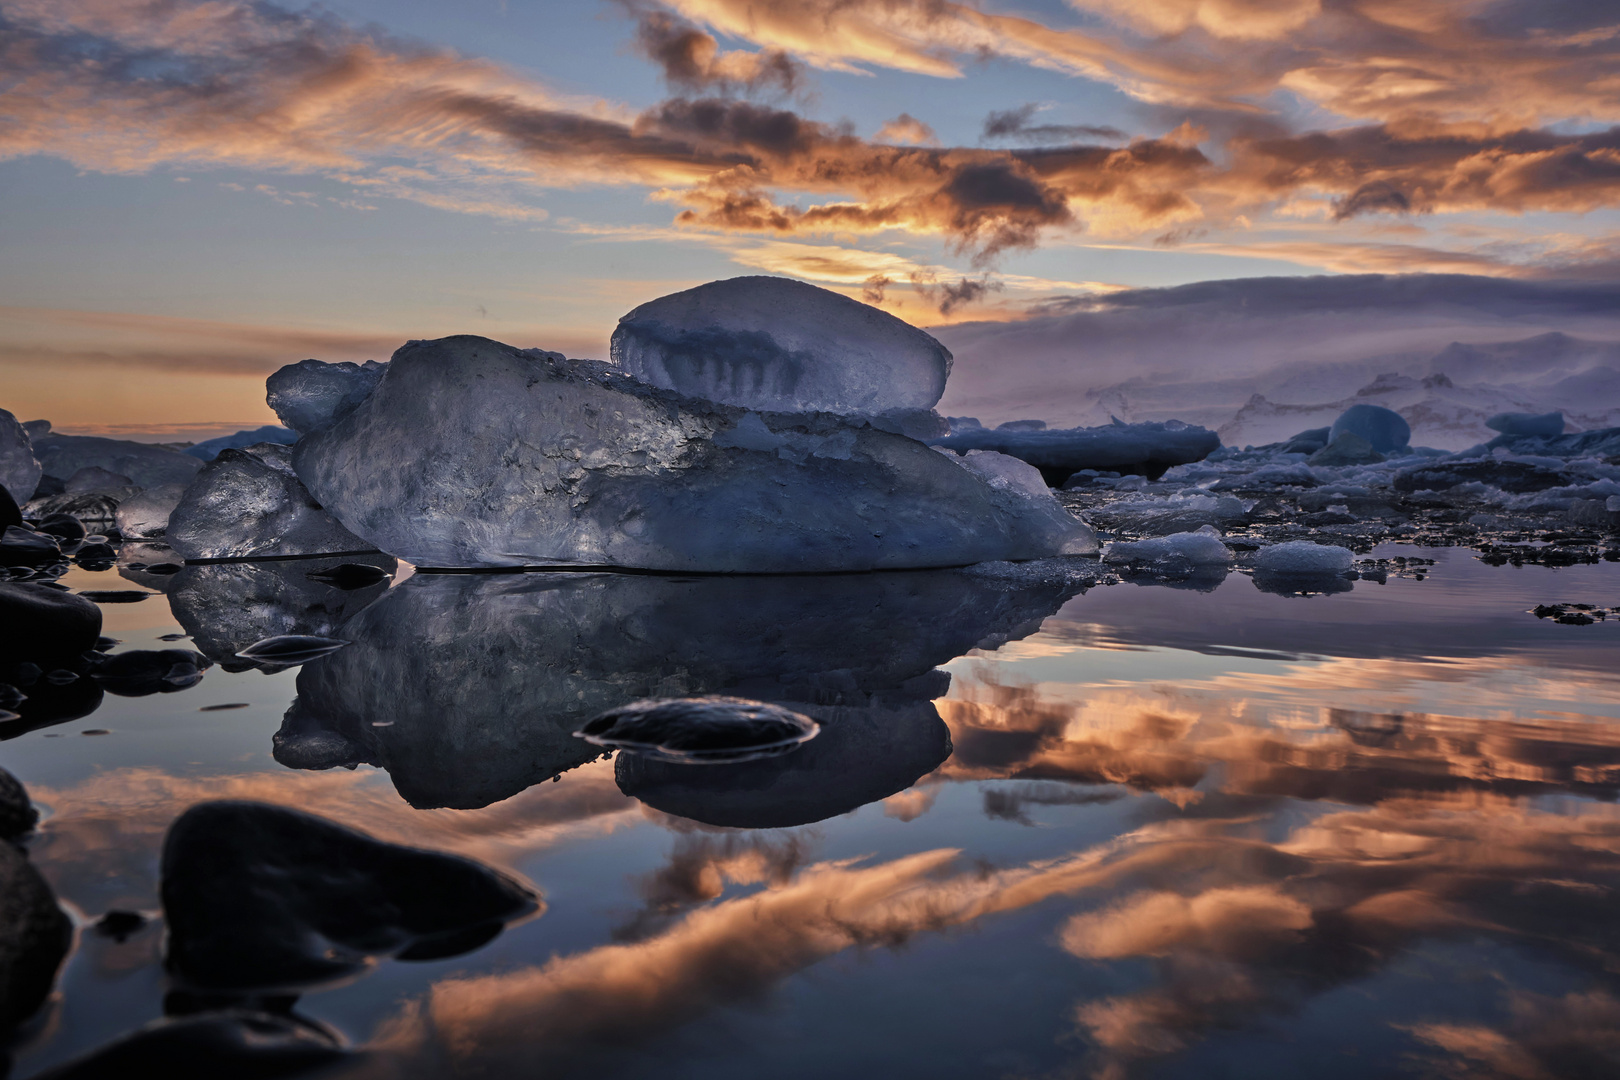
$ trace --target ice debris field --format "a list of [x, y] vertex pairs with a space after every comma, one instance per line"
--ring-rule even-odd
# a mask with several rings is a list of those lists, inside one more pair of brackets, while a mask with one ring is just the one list
[[9, 581], [51, 580], [69, 565], [122, 565], [378, 553], [436, 570], [562, 566], [719, 573], [837, 572], [979, 565], [987, 573], [1126, 576], [1192, 584], [1238, 570], [1279, 591], [1334, 591], [1333, 581], [1380, 569], [1357, 558], [1382, 541], [1475, 545], [1496, 561], [1591, 561], [1620, 558], [1620, 428], [1568, 432], [1561, 413], [1492, 416], [1493, 440], [1456, 453], [1411, 446], [1408, 421], [1387, 407], [1355, 403], [1332, 423], [1265, 446], [1223, 447], [1215, 432], [1174, 421], [1053, 430], [1037, 419], [989, 426], [935, 412], [951, 370], [952, 354], [930, 335], [882, 311], [803, 282], [749, 276], [705, 285], [645, 303], [620, 319], [608, 363], [466, 336], [405, 343], [387, 363], [293, 363], [268, 378], [267, 401], [284, 423], [181, 448], [63, 434], [0, 410], [0, 570]]

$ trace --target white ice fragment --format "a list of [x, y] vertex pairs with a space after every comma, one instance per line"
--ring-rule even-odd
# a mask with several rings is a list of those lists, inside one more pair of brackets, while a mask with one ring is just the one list
[[36, 458], [28, 434], [12, 413], [0, 408], [0, 485], [4, 487], [18, 505], [27, 502], [33, 495], [42, 472], [40, 463]]
[[145, 490], [119, 503], [116, 511], [115, 520], [121, 535], [127, 538], [147, 539], [164, 536], [171, 515], [186, 491], [187, 485], [167, 484]]
[[622, 317], [611, 341], [612, 359], [625, 372], [646, 383], [702, 399], [764, 411], [875, 414], [898, 410], [930, 410], [942, 395], [951, 364], [951, 353], [930, 335], [880, 310], [825, 289], [785, 278], [744, 277], [713, 282], [645, 303]]
[[280, 368], [267, 379], [267, 402], [286, 426], [301, 435], [322, 429], [349, 413], [374, 390], [386, 366], [371, 360], [360, 366], [351, 362], [329, 363], [309, 359]]
[[1301, 540], [1282, 543], [1267, 547], [1260, 552], [1255, 562], [1256, 570], [1276, 574], [1320, 575], [1345, 573], [1354, 565], [1354, 553], [1345, 547], [1317, 544], [1310, 541]]
[[348, 532], [312, 498], [292, 470], [290, 448], [277, 444], [262, 444], [254, 447], [224, 450], [197, 475], [167, 519], [166, 542], [186, 560], [345, 553], [371, 550], [371, 545]]
[[297, 473], [325, 508], [365, 541], [419, 566], [446, 567], [588, 564], [681, 571], [794, 572], [965, 565], [992, 559], [1034, 559], [1095, 546], [1091, 531], [1049, 496], [1038, 502], [1025, 488], [997, 488], [917, 441], [833, 414], [750, 413], [649, 386], [602, 364], [532, 355], [484, 338], [459, 337], [410, 344], [397, 352], [373, 395], [331, 427], [304, 437], [293, 452]]
[[1219, 532], [1211, 526], [1205, 525], [1195, 531], [1180, 533], [1133, 542], [1116, 542], [1108, 544], [1102, 555], [1104, 563], [1160, 572], [1186, 572], [1202, 568], [1227, 567], [1233, 562], [1232, 553], [1222, 541]]

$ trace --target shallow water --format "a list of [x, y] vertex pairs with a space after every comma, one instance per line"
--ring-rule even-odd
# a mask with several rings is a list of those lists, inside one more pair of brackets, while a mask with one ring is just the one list
[[[1529, 613], [1540, 603], [1620, 604], [1620, 565], [1488, 567], [1466, 550], [1387, 547], [1374, 554], [1433, 557], [1435, 565], [1333, 595], [1279, 596], [1234, 573], [1211, 591], [1122, 584], [1075, 591], [939, 572], [776, 579], [589, 574], [419, 575], [321, 614], [355, 644], [297, 670], [229, 672], [216, 665], [191, 689], [139, 698], [108, 697], [93, 714], [0, 741], [0, 758], [48, 812], [29, 852], [81, 926], [54, 998], [14, 1051], [16, 1076], [27, 1077], [182, 1007], [163, 965], [161, 918], [121, 943], [88, 927], [110, 908], [159, 916], [158, 855], [167, 826], [193, 802], [248, 797], [314, 812], [388, 840], [465, 854], [533, 882], [545, 908], [469, 954], [421, 962], [384, 960], [357, 978], [308, 990], [294, 1008], [369, 1051], [336, 1072], [365, 1076], [821, 1077], [826, 1076], [1609, 1076], [1620, 1061], [1620, 809], [1620, 620], [1563, 626]], [[593, 714], [636, 697], [721, 693], [792, 703], [823, 724], [822, 735], [787, 757], [716, 767], [605, 759], [570, 733]], [[232, 576], [189, 568], [164, 597], [104, 606], [105, 630], [127, 649], [238, 641], [263, 615]], [[70, 573], [75, 589], [131, 588], [113, 573]]]

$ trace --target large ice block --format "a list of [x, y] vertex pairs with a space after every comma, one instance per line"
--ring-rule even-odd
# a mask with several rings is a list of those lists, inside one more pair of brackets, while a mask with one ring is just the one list
[[627, 377], [609, 366], [465, 336], [408, 344], [397, 352], [376, 389], [348, 415], [302, 439], [292, 453], [297, 473], [315, 499], [350, 531], [388, 553], [429, 568], [565, 564], [608, 565], [678, 571], [793, 572], [913, 568], [1035, 558], [1095, 550], [1095, 534], [1060, 506], [1013, 483], [992, 484], [973, 468], [901, 435], [833, 414], [756, 413], [683, 396]]
[[28, 501], [33, 495], [41, 474], [41, 466], [35, 455], [28, 435], [23, 427], [10, 412], [0, 409], [0, 483], [19, 505]]

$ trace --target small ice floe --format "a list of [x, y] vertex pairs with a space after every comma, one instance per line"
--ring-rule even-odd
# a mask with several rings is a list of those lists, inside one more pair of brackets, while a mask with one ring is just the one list
[[733, 697], [707, 696], [678, 699], [644, 699], [604, 712], [573, 734], [591, 744], [677, 763], [733, 763], [784, 754], [794, 750], [820, 733], [820, 725], [810, 718], [777, 705]]
[[1221, 569], [1231, 565], [1233, 556], [1214, 527], [1205, 525], [1195, 531], [1185, 532], [1133, 542], [1115, 542], [1107, 545], [1102, 557], [1104, 563], [1136, 570], [1169, 575]]
[[1343, 574], [1353, 569], [1354, 553], [1346, 547], [1319, 544], [1309, 541], [1301, 540], [1276, 544], [1261, 550], [1255, 561], [1256, 570], [1272, 573], [1319, 575]]
[[298, 665], [326, 656], [348, 645], [348, 641], [311, 635], [286, 634], [263, 638], [238, 651], [237, 656], [267, 667], [284, 667]]

